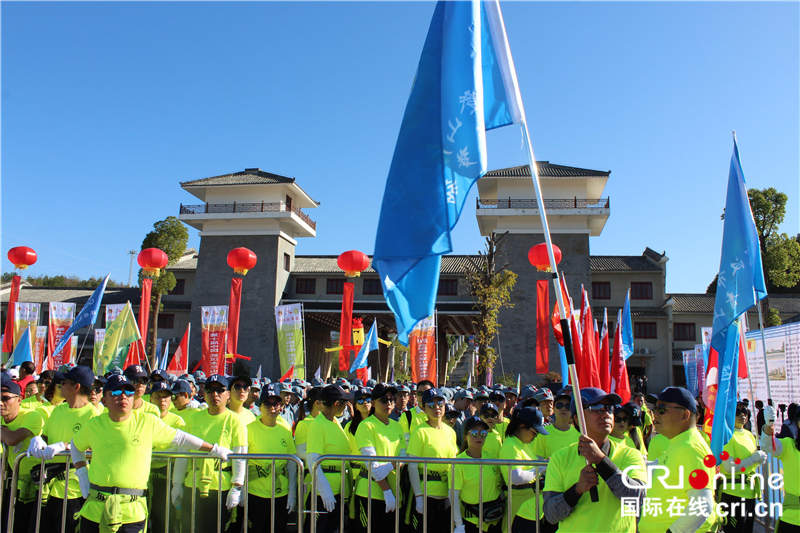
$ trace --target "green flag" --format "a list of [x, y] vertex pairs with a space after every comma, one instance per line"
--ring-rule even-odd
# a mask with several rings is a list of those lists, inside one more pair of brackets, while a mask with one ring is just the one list
[[129, 301], [119, 316], [106, 328], [101, 352], [96, 357], [94, 368], [102, 374], [115, 367], [123, 368], [130, 344], [141, 339], [140, 333]]

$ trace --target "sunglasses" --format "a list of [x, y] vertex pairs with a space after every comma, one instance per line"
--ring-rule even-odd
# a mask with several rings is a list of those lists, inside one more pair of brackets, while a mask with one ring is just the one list
[[362, 405], [366, 403], [370, 403], [373, 401], [369, 398], [359, 398], [356, 402], [357, 404]]
[[488, 434], [487, 430], [470, 430], [468, 433], [471, 437], [476, 438], [486, 438]]
[[283, 402], [279, 400], [275, 400], [271, 401], [266, 401], [261, 404], [269, 408], [272, 408], [281, 406]]
[[441, 407], [445, 404], [444, 400], [440, 400], [429, 402], [426, 404], [428, 408], [433, 409], [437, 407]]
[[384, 396], [385, 397], [378, 398], [378, 401], [382, 403], [383, 404], [395, 403], [395, 399]]
[[459, 417], [458, 413], [450, 413], [445, 415], [445, 419], [450, 420], [455, 420]]
[[492, 412], [486, 412], [480, 415], [480, 417], [484, 419], [490, 419], [488, 420], [494, 419], [499, 417], [498, 413]]
[[149, 384], [150, 379], [146, 378], [139, 378], [131, 381], [132, 384], [137, 385], [145, 385]]
[[558, 409], [569, 409], [570, 407], [570, 403], [568, 402], [559, 402], [555, 403], [555, 408]]
[[210, 394], [216, 394], [220, 395], [225, 393], [228, 389], [225, 387], [215, 387], [211, 388], [207, 388], [205, 389], [205, 393]]
[[742, 415], [746, 415], [748, 411], [746, 410], [748, 409], [736, 409], [736, 415], [738, 416]]
[[622, 424], [627, 424], [629, 420], [629, 418], [627, 417], [616, 417], [615, 415], [615, 422]]
[[97, 394], [102, 394], [103, 390], [103, 387], [96, 387], [92, 389], [93, 392]]
[[4, 404], [12, 399], [20, 397], [15, 395], [13, 396], [4, 396], [0, 397], [0, 399]]
[[664, 415], [665, 414], [667, 409], [675, 409], [688, 410], [684, 407], [674, 407], [666, 406], [662, 404], [658, 404], [656, 407], [655, 411], [660, 415]]
[[609, 405], [596, 404], [591, 406], [586, 407], [585, 409], [593, 413], [613, 413], [615, 406]]
[[233, 389], [238, 391], [247, 390], [251, 387], [248, 385], [243, 384], [239, 383], [237, 383], [233, 385]]
[[123, 394], [127, 397], [133, 397], [135, 393], [135, 391], [125, 389], [123, 390], [115, 390], [110, 393], [113, 399], [114, 398], [120, 398]]

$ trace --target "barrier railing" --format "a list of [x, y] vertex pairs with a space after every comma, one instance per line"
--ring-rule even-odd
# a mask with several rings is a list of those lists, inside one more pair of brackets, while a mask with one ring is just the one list
[[[409, 457], [330, 455], [319, 456], [312, 466], [311, 472], [315, 473], [323, 462], [340, 461], [341, 487], [345, 487], [345, 467], [348, 462], [364, 463], [364, 468], [367, 472], [368, 486], [367, 509], [367, 533], [372, 533], [372, 462], [390, 462], [397, 465], [395, 471], [399, 474], [399, 464], [422, 464], [424, 468], [420, 475], [423, 494], [422, 533], [428, 533], [427, 485], [429, 464], [443, 464], [450, 466], [448, 479], [450, 484], [449, 493], [451, 497], [454, 493], [454, 476], [455, 466], [460, 464], [479, 467], [479, 505], [478, 522], [482, 523], [484, 514], [483, 487], [483, 466], [502, 466], [507, 468], [507, 479], [511, 480], [511, 471], [518, 467], [535, 468], [536, 479], [540, 479], [540, 468], [547, 466], [547, 461], [535, 461], [488, 459], [474, 459]], [[312, 473], [310, 532], [317, 533], [317, 507], [317, 476]], [[513, 490], [508, 490], [506, 503], [507, 521], [507, 533], [511, 533], [513, 518], [512, 514], [513, 504]], [[536, 507], [536, 533], [540, 533], [540, 489], [538, 481], [534, 488]], [[395, 533], [400, 533], [400, 511], [399, 506], [400, 498], [397, 498], [398, 507], [395, 511]], [[344, 531], [344, 518], [345, 508], [343, 499], [340, 505], [340, 515], [339, 532]], [[460, 504], [451, 500], [450, 511], [450, 533], [454, 532], [454, 515], [453, 506]], [[396, 475], [394, 493], [397, 497], [400, 491], [400, 475]]]

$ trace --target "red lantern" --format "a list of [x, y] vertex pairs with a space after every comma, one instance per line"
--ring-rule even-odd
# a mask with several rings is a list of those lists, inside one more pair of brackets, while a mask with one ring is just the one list
[[230, 251], [227, 257], [227, 262], [230, 267], [233, 268], [235, 273], [246, 275], [246, 273], [256, 265], [257, 259], [256, 254], [247, 248], [241, 247]]
[[360, 273], [368, 268], [370, 264], [369, 257], [362, 252], [356, 250], [353, 250], [342, 253], [337, 260], [337, 264], [343, 271], [344, 269], [346, 277], [356, 277], [360, 276]]
[[[551, 267], [549, 257], [547, 250], [546, 243], [542, 243], [532, 247], [527, 255], [530, 262], [538, 271], [551, 272]], [[553, 245], [553, 252], [556, 265], [560, 263], [562, 258], [560, 247]]]
[[143, 270], [146, 276], [158, 277], [160, 274], [160, 270], [167, 266], [169, 260], [167, 254], [161, 250], [156, 248], [149, 248], [141, 251], [138, 255], [137, 259], [138, 263]]
[[37, 253], [31, 248], [24, 246], [11, 248], [7, 254], [10, 262], [19, 270], [24, 270], [28, 268], [28, 266], [33, 265], [37, 260]]

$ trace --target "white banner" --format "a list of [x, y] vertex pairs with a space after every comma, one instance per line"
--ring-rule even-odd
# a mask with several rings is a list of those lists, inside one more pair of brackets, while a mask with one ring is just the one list
[[745, 336], [747, 357], [755, 398], [751, 398], [749, 380], [739, 380], [739, 397], [749, 397], [751, 404], [756, 400], [762, 400], [766, 405], [767, 395], [767, 380], [768, 378], [774, 406], [796, 402], [800, 393], [800, 322], [763, 329], [766, 342], [766, 358], [767, 368], [765, 372], [765, 354], [760, 330], [748, 331]]

